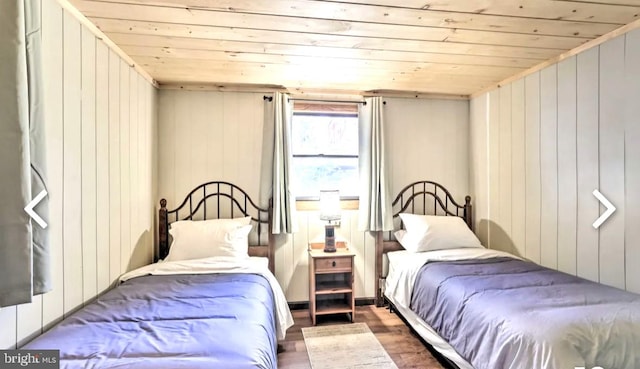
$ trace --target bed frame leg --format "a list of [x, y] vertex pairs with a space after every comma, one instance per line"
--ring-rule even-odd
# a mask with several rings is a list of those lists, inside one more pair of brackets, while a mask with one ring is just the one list
[[385, 304], [383, 292], [385, 280], [385, 279], [381, 277], [377, 279], [376, 298], [376, 307], [383, 307]]
[[383, 307], [384, 305], [384, 304], [381, 298], [379, 297], [377, 297], [376, 300], [376, 307]]

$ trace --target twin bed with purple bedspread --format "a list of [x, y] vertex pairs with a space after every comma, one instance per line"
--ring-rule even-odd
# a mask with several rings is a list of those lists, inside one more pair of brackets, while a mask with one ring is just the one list
[[[167, 211], [165, 199], [161, 200], [158, 220], [159, 236], [158, 258], [166, 260], [139, 268], [120, 277], [120, 284], [84, 307], [26, 345], [22, 349], [60, 349], [61, 369], [118, 368], [159, 369], [277, 369], [277, 340], [282, 339], [293, 322], [284, 294], [273, 274], [275, 246], [270, 231], [272, 209], [258, 207], [242, 189], [228, 182], [214, 181], [197, 186], [189, 193], [180, 206]], [[181, 250], [183, 257], [170, 257], [170, 247]], [[172, 222], [179, 222], [172, 225], [181, 232], [169, 232]], [[247, 234], [249, 223], [253, 233]], [[207, 220], [207, 222], [190, 222], [194, 220]], [[261, 242], [265, 235], [269, 242]]]
[[410, 308], [455, 348], [457, 352], [477, 369], [516, 368], [541, 368], [572, 369], [576, 367], [630, 369], [640, 369], [640, 296], [553, 270], [519, 259], [498, 257], [490, 259], [429, 262], [422, 267], [414, 285]]
[[209, 369], [213, 368], [236, 369], [269, 369], [277, 367], [277, 350], [274, 295], [266, 279], [258, 274], [231, 274], [159, 275], [142, 276], [127, 281], [102, 296], [27, 345], [23, 349], [59, 349], [61, 354], [61, 369], [90, 368]]
[[[411, 237], [403, 238], [413, 230], [407, 229], [397, 233], [398, 243], [390, 233], [388, 241], [381, 231], [376, 238], [376, 273], [383, 285], [378, 285], [378, 304], [386, 300], [394, 310], [402, 314], [409, 325], [451, 364], [462, 369], [640, 369], [640, 295], [597, 283], [547, 268], [504, 252], [486, 249], [480, 245], [458, 244], [461, 233], [470, 233], [473, 225], [470, 197], [466, 196], [464, 205], [459, 205], [445, 188], [431, 181], [419, 181], [406, 186], [393, 201], [394, 218], [410, 219], [415, 213], [421, 219], [424, 233], [413, 233]], [[455, 224], [435, 215], [461, 217], [467, 226], [453, 232], [445, 227], [437, 228], [438, 223]], [[388, 275], [383, 275], [382, 261], [386, 253], [389, 262]], [[430, 248], [436, 239], [438, 247]]]

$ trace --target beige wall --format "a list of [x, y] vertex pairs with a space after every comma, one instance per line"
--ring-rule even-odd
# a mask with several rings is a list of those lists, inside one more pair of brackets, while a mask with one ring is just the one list
[[[159, 185], [159, 196], [167, 198], [170, 206], [182, 200], [188, 191], [200, 183], [210, 180], [225, 180], [238, 184], [252, 196], [257, 198], [259, 191], [260, 158], [261, 154], [264, 103], [262, 93], [200, 92], [161, 90], [159, 101], [159, 138], [160, 142]], [[468, 193], [468, 101], [458, 101], [410, 99], [387, 99], [386, 110], [393, 194], [411, 180], [432, 179], [450, 187], [458, 198]], [[276, 254], [276, 275], [284, 290], [289, 301], [308, 301], [308, 267], [306, 250], [309, 240], [322, 236], [323, 224], [318, 218], [317, 212], [305, 211], [298, 214], [299, 232], [292, 235], [279, 237]], [[345, 211], [337, 234], [350, 241], [356, 253], [356, 297], [374, 297], [374, 269], [375, 255], [374, 240], [371, 235], [357, 230], [357, 211]]]
[[35, 297], [33, 303], [0, 309], [0, 348], [12, 348], [25, 342], [102, 292], [123, 272], [149, 262], [152, 257], [152, 200], [155, 196], [154, 184], [156, 93], [151, 85], [53, 0], [42, 0], [43, 51], [46, 116], [46, 135], [50, 213], [48, 219], [52, 251], [54, 291]]
[[[640, 193], [640, 114], [640, 30], [635, 30], [474, 99], [471, 103], [471, 187], [476, 199], [479, 233], [490, 247], [510, 251], [552, 268], [631, 291], [640, 292], [640, 272], [634, 263], [640, 258]], [[591, 226], [604, 209], [591, 193], [598, 188], [618, 209], [597, 231]]]
[[394, 196], [409, 183], [421, 180], [432, 180], [445, 186], [459, 202], [463, 203], [465, 196], [469, 194], [469, 102], [456, 100], [400, 99], [386, 99], [387, 134], [389, 147], [389, 162], [391, 169], [391, 191]]

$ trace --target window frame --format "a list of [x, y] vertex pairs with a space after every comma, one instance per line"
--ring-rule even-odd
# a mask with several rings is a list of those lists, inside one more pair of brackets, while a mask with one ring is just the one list
[[[307, 108], [315, 104], [304, 104], [306, 109], [296, 109], [296, 103], [293, 110], [293, 115], [291, 123], [293, 125], [295, 116], [333, 117], [354, 118], [358, 119], [359, 115], [357, 109], [352, 112], [339, 109], [333, 110], [327, 104], [318, 105], [319, 109], [311, 109]], [[300, 196], [296, 195], [295, 198], [298, 210], [317, 210], [317, 204], [319, 201], [319, 196]], [[315, 155], [304, 154], [296, 155], [292, 153], [292, 159], [297, 157], [304, 158], [355, 158], [359, 160], [359, 153], [356, 155], [327, 155], [323, 154]], [[353, 208], [353, 202], [356, 202], [355, 208], [357, 208], [357, 203], [359, 200], [359, 195], [344, 195], [340, 194], [340, 199], [343, 206], [347, 204], [348, 208]], [[345, 106], [344, 104], [334, 106]]]

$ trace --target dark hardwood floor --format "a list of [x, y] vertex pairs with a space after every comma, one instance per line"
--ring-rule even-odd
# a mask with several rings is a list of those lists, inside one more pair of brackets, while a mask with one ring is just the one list
[[[391, 314], [387, 308], [377, 308], [373, 305], [357, 306], [355, 321], [366, 323], [396, 364], [399, 369], [446, 369], [447, 367], [440, 363], [431, 353], [420, 340], [396, 314]], [[281, 342], [284, 351], [278, 354], [278, 368], [283, 369], [311, 369], [301, 329], [311, 326], [308, 310], [292, 310], [295, 325], [288, 330], [285, 341]], [[345, 315], [332, 317], [319, 317], [318, 325], [350, 323]]]

